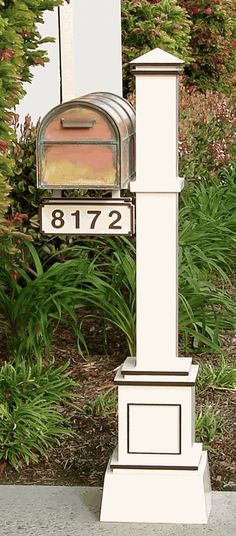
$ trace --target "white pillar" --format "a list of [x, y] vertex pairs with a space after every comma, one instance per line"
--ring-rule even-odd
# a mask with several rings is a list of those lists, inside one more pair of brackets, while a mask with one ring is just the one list
[[55, 43], [43, 43], [42, 48], [47, 50], [50, 61], [43, 67], [39, 66], [30, 69], [33, 75], [32, 83], [24, 83], [26, 94], [17, 107], [15, 112], [19, 113], [21, 122], [23, 122], [25, 115], [30, 114], [34, 123], [52, 108], [62, 102], [96, 91], [106, 91], [122, 96], [121, 30], [121, 0], [72, 0], [69, 5], [65, 2], [61, 7], [45, 13], [44, 18], [44, 24], [37, 25], [42, 36], [55, 37]]
[[62, 102], [76, 98], [77, 94], [76, 87], [76, 68], [75, 53], [76, 55], [75, 46], [75, 34], [76, 28], [74, 22], [74, 1], [69, 4], [64, 3], [59, 9], [59, 44], [60, 57], [61, 95], [61, 100]]
[[178, 194], [183, 186], [183, 180], [178, 178], [177, 146], [178, 108], [178, 74], [183, 62], [157, 48], [132, 62], [137, 83], [136, 104], [137, 126], [137, 178], [131, 185], [132, 191], [136, 192], [137, 274], [137, 358], [128, 358], [118, 371], [115, 380], [118, 387], [119, 409], [118, 436], [118, 446], [109, 462], [105, 477], [101, 513], [101, 521], [172, 523], [206, 523], [209, 515], [211, 500], [207, 454], [202, 451], [202, 444], [195, 442], [195, 393], [194, 389], [198, 367], [191, 364], [191, 359], [177, 358], [178, 301], [177, 278], [178, 218]]
[[183, 186], [183, 180], [178, 178], [178, 76], [183, 62], [160, 49], [156, 49], [131, 62], [136, 78], [136, 111], [137, 119], [136, 136], [137, 170], [136, 181], [131, 184], [132, 191], [136, 192], [137, 280], [137, 371], [164, 372], [189, 371], [191, 359], [178, 360], [178, 194]]
[[63, 101], [97, 91], [111, 92], [122, 96], [122, 73], [121, 50], [121, 0], [73, 0], [70, 4], [60, 7], [61, 49], [62, 94]]
[[183, 62], [160, 50], [155, 50], [132, 62], [136, 77], [137, 135], [137, 178], [131, 189], [136, 192], [137, 227], [136, 231], [137, 235], [137, 369], [149, 371], [174, 371], [178, 351], [177, 326], [178, 322], [177, 265], [177, 240], [178, 194], [182, 185], [177, 174], [178, 149], [177, 145], [178, 107], [178, 74]]

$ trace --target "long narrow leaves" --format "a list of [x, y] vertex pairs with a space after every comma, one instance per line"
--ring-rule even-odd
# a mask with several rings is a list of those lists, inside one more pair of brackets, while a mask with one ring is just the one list
[[74, 396], [73, 389], [75, 382], [70, 379], [67, 370], [68, 365], [56, 368], [51, 365], [47, 368], [42, 368], [35, 364], [27, 363], [23, 360], [19, 360], [16, 364], [5, 363], [0, 370], [0, 461], [8, 461], [16, 470], [23, 463], [28, 464], [32, 461], [38, 461], [39, 455], [47, 457], [48, 450], [58, 443], [60, 438], [67, 435], [71, 435], [71, 431], [67, 421], [60, 410], [62, 405], [68, 401]]

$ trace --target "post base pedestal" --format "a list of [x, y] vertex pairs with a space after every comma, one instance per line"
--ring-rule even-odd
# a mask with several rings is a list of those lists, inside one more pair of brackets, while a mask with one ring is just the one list
[[111, 469], [110, 464], [114, 462], [115, 453], [108, 465], [105, 476], [101, 510], [100, 520], [107, 522], [171, 523], [192, 524], [207, 524], [211, 506], [211, 489], [207, 457], [207, 453], [203, 452], [198, 470], [188, 470], [178, 469], [174, 470], [144, 469]]

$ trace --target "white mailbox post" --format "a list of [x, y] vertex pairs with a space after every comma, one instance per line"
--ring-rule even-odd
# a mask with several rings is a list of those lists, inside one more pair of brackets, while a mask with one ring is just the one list
[[136, 358], [129, 357], [117, 373], [115, 382], [118, 386], [119, 410], [118, 446], [109, 463], [105, 477], [101, 513], [101, 521], [177, 523], [207, 523], [211, 500], [207, 453], [202, 450], [202, 444], [195, 442], [195, 410], [194, 406], [195, 384], [198, 367], [191, 364], [191, 358], [178, 358], [178, 286], [178, 196], [185, 182], [178, 177], [178, 77], [183, 61], [159, 49], [155, 49], [131, 62], [136, 79], [136, 173], [136, 181], [131, 182], [131, 188], [136, 195], [137, 281], [137, 351]]

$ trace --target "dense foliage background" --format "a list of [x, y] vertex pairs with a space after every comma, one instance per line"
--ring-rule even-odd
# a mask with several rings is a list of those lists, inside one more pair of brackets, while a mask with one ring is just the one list
[[0, 0], [0, 237], [5, 237], [0, 240], [0, 251], [2, 255], [10, 250], [7, 238], [11, 235], [12, 227], [10, 221], [6, 222], [5, 217], [8, 202], [9, 186], [7, 179], [12, 176], [14, 165], [14, 159], [12, 158], [10, 149], [15, 138], [15, 134], [13, 126], [15, 119], [14, 108], [24, 93], [23, 86], [23, 82], [31, 80], [30, 66], [44, 65], [45, 62], [49, 60], [46, 53], [41, 47], [44, 43], [52, 40], [50, 37], [42, 39], [37, 27], [37, 23], [43, 22], [43, 15], [46, 10], [51, 10], [56, 6], [61, 4], [61, 0]]
[[134, 89], [134, 78], [130, 73], [129, 62], [139, 56], [157, 47], [161, 48], [172, 54], [181, 57], [187, 64], [190, 60], [190, 49], [189, 44], [191, 36], [191, 22], [186, 10], [179, 6], [177, 0], [164, 0], [156, 2], [150, 2], [147, 0], [122, 0], [122, 28], [123, 50], [123, 69], [124, 73], [123, 82], [125, 95]]
[[[235, 78], [236, 46], [236, 5], [235, 0], [178, 0], [177, 4], [186, 10], [191, 24], [189, 50], [192, 60], [187, 66], [185, 70], [188, 85], [194, 85], [201, 90], [212, 89], [217, 90], [221, 89], [228, 93], [231, 92], [231, 83]], [[146, 5], [148, 3], [154, 6], [158, 6], [163, 3], [158, 0], [141, 0], [140, 4]]]
[[[8, 0], [0, 0], [0, 293], [0, 332], [2, 339], [2, 360], [6, 362], [0, 370], [0, 445], [0, 460], [9, 461], [14, 467], [37, 460], [63, 435], [70, 433], [60, 407], [73, 397], [75, 384], [68, 376], [67, 368], [54, 366], [51, 351], [53, 333], [67, 325], [74, 335], [80, 356], [88, 356], [90, 344], [84, 325], [84, 320], [101, 318], [104, 326], [104, 347], [107, 326], [123, 333], [128, 353], [135, 356], [135, 242], [125, 238], [89, 239], [40, 236], [38, 221], [38, 208], [43, 194], [36, 189], [35, 142], [37, 128], [27, 116], [17, 137], [18, 121], [13, 109], [23, 95], [22, 82], [31, 79], [29, 66], [43, 66], [48, 59], [41, 46], [51, 38], [42, 40], [35, 25], [43, 19], [44, 12], [60, 4], [60, 0]], [[128, 61], [155, 47], [159, 47], [186, 60], [186, 68], [181, 80], [179, 141], [180, 173], [186, 177], [186, 186], [181, 196], [179, 225], [180, 251], [179, 257], [180, 311], [179, 321], [181, 352], [208, 353], [227, 356], [227, 351], [222, 348], [222, 334], [235, 330], [235, 323], [236, 199], [235, 100], [233, 95], [235, 58], [235, 6], [227, 0], [122, 0], [124, 87], [126, 96], [135, 104], [134, 82], [128, 67]], [[227, 382], [227, 389], [235, 385], [235, 368], [220, 360], [216, 368], [209, 364], [200, 378], [200, 385], [214, 377], [214, 383]], [[204, 422], [213, 422], [208, 413], [200, 416], [198, 422], [199, 437], [206, 437], [201, 431]]]

